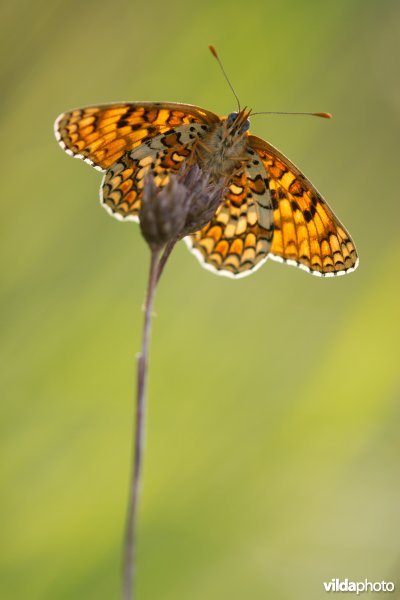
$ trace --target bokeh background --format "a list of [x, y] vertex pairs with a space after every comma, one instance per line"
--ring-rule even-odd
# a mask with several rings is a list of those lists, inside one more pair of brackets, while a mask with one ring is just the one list
[[361, 0], [289, 1], [126, 2], [24, 0], [1, 4], [1, 235], [2, 255], [1, 548], [0, 597], [9, 600], [110, 600], [119, 598], [121, 547], [130, 463], [136, 353], [139, 347], [149, 253], [135, 224], [115, 221], [98, 205], [99, 173], [62, 153], [53, 136], [53, 121], [60, 112], [79, 106], [121, 100], [164, 100], [194, 103], [224, 115], [235, 109], [235, 101], [206, 45], [215, 43], [242, 103], [256, 110], [332, 111], [333, 122], [300, 117], [258, 116], [252, 122], [252, 132], [269, 140], [298, 164], [321, 191], [354, 237], [361, 258], [358, 272], [336, 279], [320, 279], [272, 261], [251, 277], [234, 282], [203, 270], [182, 244], [174, 253], [158, 291], [152, 341], [144, 489], [140, 511], [138, 600], [216, 600], [231, 599], [317, 600], [325, 597], [322, 582], [340, 578], [400, 581], [399, 397], [399, 278], [398, 154], [400, 89], [398, 56], [399, 3]]

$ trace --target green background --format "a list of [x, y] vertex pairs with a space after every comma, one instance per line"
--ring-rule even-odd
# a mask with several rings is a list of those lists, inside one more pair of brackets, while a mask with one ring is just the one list
[[224, 115], [235, 109], [235, 101], [206, 45], [215, 43], [242, 103], [256, 110], [304, 110], [333, 112], [333, 122], [299, 117], [259, 116], [252, 121], [252, 132], [277, 146], [305, 171], [353, 235], [360, 255], [360, 269], [345, 278], [321, 279], [271, 261], [250, 277], [234, 282], [203, 270], [182, 243], [173, 254], [157, 293], [152, 342], [144, 484], [140, 510], [138, 600], [265, 600], [317, 600], [325, 597], [322, 582], [340, 578], [400, 581], [400, 534], [398, 329], [399, 291], [398, 145], [400, 93], [398, 55], [399, 3], [360, 0], [208, 2], [23, 1], [1, 5], [1, 242], [2, 246], [1, 557], [0, 597], [9, 600], [110, 600], [119, 597], [121, 548], [130, 461], [136, 353], [140, 342], [143, 302], [149, 255], [136, 224], [114, 221], [98, 204], [101, 175], [82, 162], [70, 160], [56, 145], [52, 129], [57, 114], [70, 108], [119, 100], [158, 100], [190, 102]]

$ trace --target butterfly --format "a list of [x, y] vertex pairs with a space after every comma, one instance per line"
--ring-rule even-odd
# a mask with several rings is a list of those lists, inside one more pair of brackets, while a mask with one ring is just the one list
[[218, 274], [236, 278], [251, 274], [269, 258], [292, 265], [318, 276], [342, 275], [353, 271], [358, 265], [357, 253], [352, 239], [320, 194], [294, 164], [269, 143], [249, 133], [249, 110], [239, 109], [222, 118], [212, 112], [190, 104], [154, 102], [128, 102], [86, 107], [61, 114], [55, 122], [55, 135], [61, 147], [67, 154], [83, 160], [104, 174], [100, 191], [101, 204], [116, 219], [137, 221], [146, 173], [152, 172], [158, 186], [166, 185], [171, 174], [178, 171], [184, 163], [197, 163], [212, 179], [226, 178], [227, 188], [224, 200], [209, 223], [184, 239], [203, 266]]

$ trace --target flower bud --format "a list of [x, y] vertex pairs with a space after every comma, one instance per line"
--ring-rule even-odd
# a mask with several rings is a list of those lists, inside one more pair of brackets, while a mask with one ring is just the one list
[[224, 178], [215, 182], [196, 165], [187, 166], [183, 165], [178, 173], [171, 174], [167, 185], [161, 188], [156, 185], [154, 177], [151, 173], [146, 175], [141, 206], [139, 214], [140, 227], [143, 235], [147, 242], [153, 250], [159, 250], [169, 242], [178, 240], [204, 227], [212, 218], [223, 200], [226, 186]]
[[226, 183], [223, 178], [216, 182], [210, 179], [210, 176], [202, 171], [198, 165], [194, 165], [183, 169], [181, 177], [181, 183], [185, 185], [190, 197], [186, 219], [181, 235], [183, 237], [201, 229], [211, 220], [224, 198], [226, 190]]
[[185, 185], [181, 183], [176, 175], [171, 175], [169, 182], [165, 187], [161, 188], [157, 187], [152, 174], [147, 174], [145, 181], [141, 206], [139, 214], [139, 220], [142, 233], [147, 242], [153, 250], [161, 249], [167, 243], [180, 237], [180, 233], [185, 225], [190, 197], [188, 193]]

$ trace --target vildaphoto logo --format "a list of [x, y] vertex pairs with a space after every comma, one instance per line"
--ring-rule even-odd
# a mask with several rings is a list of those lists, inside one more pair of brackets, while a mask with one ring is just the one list
[[359, 594], [370, 591], [375, 592], [391, 592], [395, 591], [395, 583], [383, 581], [372, 582], [367, 579], [363, 581], [352, 581], [348, 579], [341, 580], [337, 578], [335, 578], [328, 582], [322, 582], [326, 592], [347, 592]]

